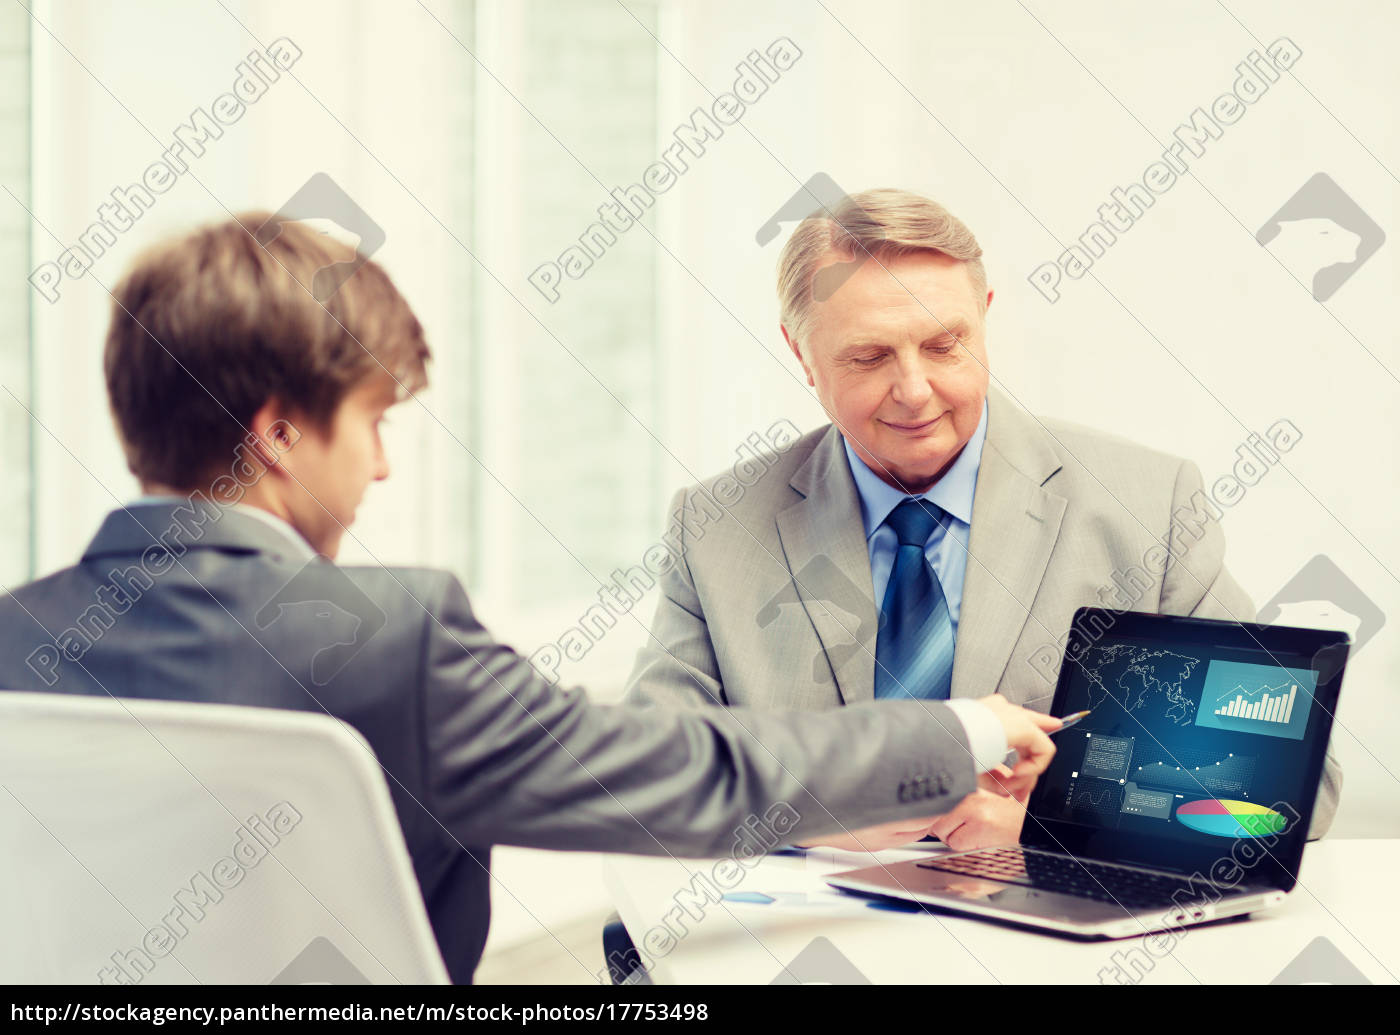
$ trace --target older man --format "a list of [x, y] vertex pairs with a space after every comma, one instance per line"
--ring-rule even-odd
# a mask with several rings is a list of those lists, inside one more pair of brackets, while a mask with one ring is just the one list
[[[1091, 605], [1248, 621], [1254, 604], [1223, 566], [1224, 533], [1197, 511], [1203, 482], [1195, 464], [1078, 425], [1031, 416], [989, 383], [986, 313], [993, 299], [974, 234], [941, 205], [910, 192], [873, 189], [802, 221], [782, 251], [779, 274], [782, 333], [832, 422], [803, 436], [751, 487], [717, 479], [679, 494], [684, 559], [666, 574], [652, 632], [628, 685], [631, 699], [673, 705], [822, 709], [874, 699], [976, 697], [995, 691], [1016, 703], [1044, 712], [1052, 700], [1063, 640], [1078, 606]], [[1017, 841], [1025, 801], [982, 792], [920, 830], [897, 824], [822, 842], [871, 851], [933, 834], [957, 850]], [[1310, 835], [1321, 836], [1335, 812], [1341, 777], [1330, 755]]]

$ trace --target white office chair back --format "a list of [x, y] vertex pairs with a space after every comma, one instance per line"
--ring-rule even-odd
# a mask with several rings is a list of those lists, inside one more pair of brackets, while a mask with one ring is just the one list
[[383, 775], [370, 746], [352, 729], [325, 715], [238, 706], [26, 693], [0, 693], [0, 913], [7, 935], [0, 941], [0, 983], [331, 983], [436, 983], [448, 980]]

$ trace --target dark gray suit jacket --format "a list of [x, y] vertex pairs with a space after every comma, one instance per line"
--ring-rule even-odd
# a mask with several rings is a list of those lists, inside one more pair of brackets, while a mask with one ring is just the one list
[[945, 813], [976, 785], [962, 725], [943, 703], [887, 702], [824, 714], [763, 714], [735, 708], [694, 714], [670, 709], [593, 705], [581, 690], [552, 687], [512, 650], [494, 641], [476, 618], [458, 581], [448, 573], [423, 569], [350, 568], [303, 558], [288, 535], [248, 514], [204, 505], [148, 504], [110, 513], [80, 563], [0, 597], [0, 688], [225, 703], [328, 712], [363, 733], [383, 767], [437, 939], [453, 981], [468, 982], [483, 949], [489, 920], [489, 849], [492, 844], [717, 858], [734, 852], [744, 821], [784, 803], [801, 819], [781, 833], [791, 842], [909, 816]]

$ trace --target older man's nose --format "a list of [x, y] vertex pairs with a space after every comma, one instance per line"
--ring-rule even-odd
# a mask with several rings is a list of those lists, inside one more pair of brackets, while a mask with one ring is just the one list
[[916, 364], [902, 365], [892, 393], [896, 402], [910, 409], [921, 409], [933, 393], [926, 373]]

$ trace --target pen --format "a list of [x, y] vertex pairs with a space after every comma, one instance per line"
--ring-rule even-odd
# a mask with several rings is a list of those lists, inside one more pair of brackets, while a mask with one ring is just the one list
[[1090, 710], [1083, 710], [1063, 717], [1061, 727], [1048, 733], [1052, 736], [1076, 724], [1090, 714]]

